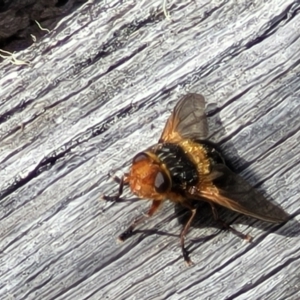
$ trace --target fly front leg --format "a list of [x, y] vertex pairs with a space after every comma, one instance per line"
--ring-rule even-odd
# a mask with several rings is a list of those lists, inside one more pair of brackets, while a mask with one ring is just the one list
[[251, 242], [252, 241], [252, 237], [249, 235], [248, 234], [246, 235], [240, 232], [233, 228], [228, 224], [221, 219], [219, 217], [215, 206], [211, 203], [210, 204], [215, 221], [216, 221], [224, 228], [230, 231], [236, 235], [237, 236], [247, 241], [247, 242]]
[[112, 179], [118, 183], [119, 183], [119, 187], [118, 192], [117, 194], [113, 196], [109, 196], [103, 195], [102, 198], [104, 200], [112, 202], [116, 202], [119, 201], [120, 198], [123, 193], [123, 191], [124, 185], [128, 185], [129, 181], [128, 178], [128, 174], [126, 174], [120, 178], [116, 176], [112, 177], [114, 178]]
[[118, 237], [118, 240], [123, 242], [124, 241], [133, 235], [133, 231], [136, 227], [136, 226], [140, 224], [152, 216], [158, 209], [161, 205], [163, 201], [152, 200], [152, 204], [147, 214], [144, 215], [134, 220], [132, 224]]

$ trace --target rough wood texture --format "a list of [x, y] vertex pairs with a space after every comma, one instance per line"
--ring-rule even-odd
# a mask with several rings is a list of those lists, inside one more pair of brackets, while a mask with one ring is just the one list
[[[32, 66], [17, 66], [3, 62], [0, 71], [0, 136], [1, 140], [0, 163], [1, 204], [0, 241], [0, 299], [300, 299], [299, 180], [300, 142], [300, 66], [299, 62], [300, 36], [300, 1], [275, 0], [263, 1], [185, 1], [171, 0], [167, 5], [172, 21], [167, 20], [162, 12], [162, 1], [122, 1], [91, 1], [62, 20], [52, 32], [17, 57], [31, 61]], [[106, 175], [110, 172], [126, 170], [133, 155], [157, 141], [169, 113], [180, 97], [189, 92], [196, 92], [205, 95], [212, 140], [218, 142], [235, 170], [263, 193], [282, 206], [292, 216], [286, 224], [272, 225], [223, 210], [220, 214], [237, 229], [254, 237], [253, 243], [246, 244], [232, 234], [218, 229], [207, 207], [200, 209], [198, 221], [188, 233], [187, 242], [195, 266], [188, 268], [183, 263], [178, 238], [181, 226], [172, 205], [168, 204], [153, 218], [141, 227], [142, 231], [120, 246], [115, 238], [137, 216], [147, 209], [148, 202], [130, 200], [115, 204], [100, 201], [101, 194], [113, 194], [118, 186]], [[125, 197], [134, 199], [126, 189]]]

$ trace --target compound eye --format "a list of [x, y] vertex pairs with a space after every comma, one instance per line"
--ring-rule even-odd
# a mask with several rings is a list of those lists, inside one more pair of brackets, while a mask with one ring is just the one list
[[154, 185], [157, 193], [162, 193], [166, 192], [169, 188], [171, 184], [169, 179], [167, 175], [164, 172], [160, 171], [156, 174]]
[[136, 163], [141, 161], [144, 160], [148, 160], [149, 158], [149, 157], [146, 153], [142, 152], [140, 153], [139, 153], [133, 158], [132, 163]]

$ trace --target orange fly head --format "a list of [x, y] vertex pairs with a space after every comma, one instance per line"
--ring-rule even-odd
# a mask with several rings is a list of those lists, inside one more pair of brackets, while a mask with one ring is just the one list
[[147, 198], [157, 200], [165, 200], [166, 198], [165, 192], [166, 194], [171, 188], [171, 182], [170, 175], [166, 168], [159, 160], [154, 154], [146, 152], [141, 152], [134, 157], [131, 168], [128, 178], [130, 187], [132, 191], [136, 195], [141, 198]]

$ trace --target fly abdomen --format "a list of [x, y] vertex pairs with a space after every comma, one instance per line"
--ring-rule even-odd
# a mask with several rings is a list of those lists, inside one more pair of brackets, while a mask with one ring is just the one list
[[212, 142], [206, 141], [195, 141], [197, 142], [205, 149], [207, 157], [209, 160], [211, 165], [220, 164], [225, 164], [225, 160], [224, 159], [221, 155], [216, 149], [216, 147]]

